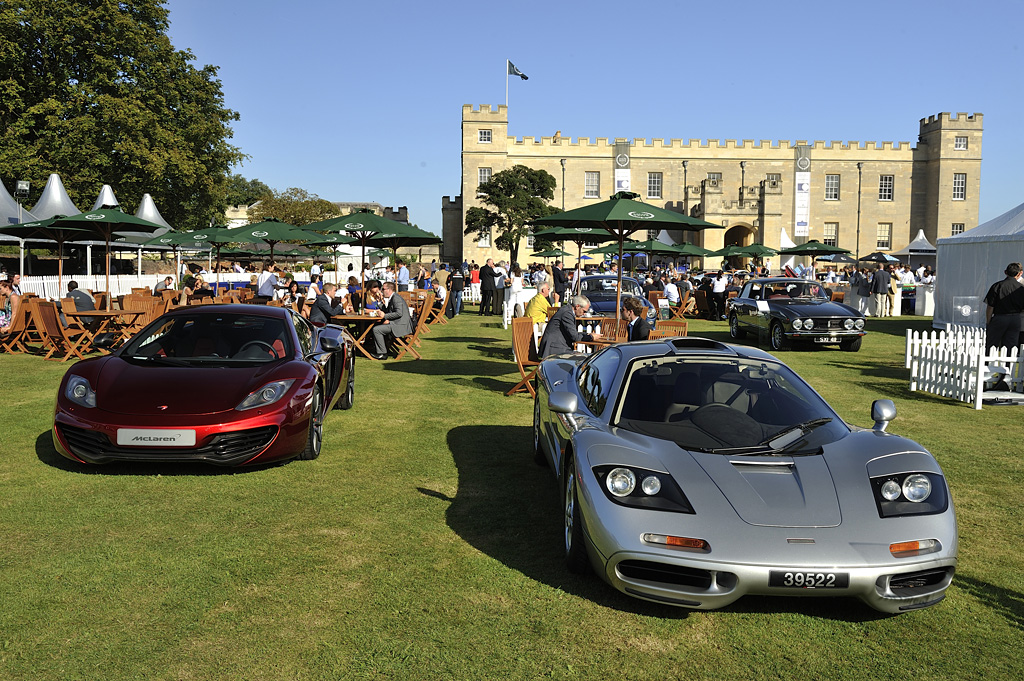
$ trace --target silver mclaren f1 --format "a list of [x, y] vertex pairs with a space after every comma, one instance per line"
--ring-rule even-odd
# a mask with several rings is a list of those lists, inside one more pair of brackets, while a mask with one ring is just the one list
[[690, 608], [715, 609], [748, 595], [857, 597], [880, 612], [900, 613], [938, 604], [951, 583], [957, 561], [957, 526], [948, 486], [937, 460], [920, 444], [885, 431], [896, 412], [891, 400], [872, 403], [872, 430], [846, 424], [818, 393], [778, 359], [763, 351], [692, 337], [613, 345], [592, 355], [563, 355], [546, 359], [539, 368], [533, 427], [537, 463], [549, 465], [561, 489], [565, 556], [569, 570], [582, 573], [592, 568], [616, 589], [642, 599]]

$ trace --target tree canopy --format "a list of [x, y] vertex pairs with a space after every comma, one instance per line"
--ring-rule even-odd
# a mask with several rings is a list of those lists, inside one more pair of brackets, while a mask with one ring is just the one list
[[259, 222], [271, 217], [296, 226], [302, 226], [340, 215], [338, 208], [335, 204], [301, 188], [290, 188], [284, 192], [273, 191], [269, 194], [261, 197], [258, 204], [250, 207], [247, 215], [251, 223]]
[[224, 215], [229, 168], [244, 157], [238, 148], [228, 143], [238, 113], [226, 108], [216, 66], [193, 67], [194, 56], [189, 50], [175, 50], [167, 35], [168, 11], [161, 0], [17, 0], [0, 3], [0, 165], [7, 180], [30, 179], [34, 193], [42, 190], [49, 173], [59, 172], [71, 198], [81, 208], [90, 208], [103, 184], [110, 184], [127, 209], [135, 207], [146, 192], [152, 195], [165, 219], [179, 229], [203, 225]]
[[226, 201], [229, 206], [251, 205], [262, 198], [273, 194], [273, 190], [269, 186], [257, 179], [248, 180], [238, 173], [231, 175], [228, 179]]
[[496, 247], [509, 251], [511, 262], [517, 262], [519, 243], [531, 231], [527, 224], [537, 218], [561, 212], [547, 203], [553, 198], [556, 179], [545, 170], [535, 170], [523, 165], [516, 165], [511, 168], [494, 174], [489, 181], [479, 185], [477, 189], [481, 201], [490, 208], [475, 206], [467, 209], [465, 234], [475, 234], [482, 237], [493, 231]]

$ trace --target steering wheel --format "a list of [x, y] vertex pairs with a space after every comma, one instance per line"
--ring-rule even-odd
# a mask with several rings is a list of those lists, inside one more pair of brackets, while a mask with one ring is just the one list
[[268, 350], [273, 356], [275, 360], [280, 358], [275, 348], [270, 344], [261, 340], [251, 340], [243, 345], [236, 354], [240, 354], [242, 353], [251, 346], [262, 347]]

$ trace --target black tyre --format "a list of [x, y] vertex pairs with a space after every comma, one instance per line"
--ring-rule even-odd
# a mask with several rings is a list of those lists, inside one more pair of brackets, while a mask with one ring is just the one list
[[773, 351], [779, 351], [787, 349], [789, 344], [784, 332], [782, 324], [776, 321], [770, 327], [769, 337], [770, 347]]
[[845, 340], [841, 342], [840, 347], [842, 351], [851, 352], [857, 352], [861, 347], [863, 337], [858, 336], [854, 339]]
[[533, 437], [534, 460], [537, 465], [542, 466], [548, 466], [547, 458], [543, 451], [541, 444], [540, 411], [540, 400], [539, 395], [534, 398]]
[[737, 313], [732, 313], [729, 318], [729, 329], [731, 338], [736, 339], [741, 339], [746, 336], [746, 332], [740, 328]]
[[317, 458], [320, 454], [322, 445], [324, 416], [323, 413], [323, 398], [320, 386], [319, 385], [314, 388], [313, 399], [311, 407], [309, 431], [306, 446], [298, 458], [302, 460], [312, 460]]
[[346, 410], [351, 409], [354, 403], [354, 375], [355, 363], [353, 357], [350, 364], [347, 383], [344, 392], [337, 402], [338, 409]]
[[591, 569], [587, 553], [578, 502], [577, 491], [578, 485], [576, 475], [576, 468], [574, 459], [569, 459], [566, 464], [566, 469], [564, 480], [563, 508], [564, 512], [564, 537], [566, 564], [569, 571], [576, 574], [586, 574]]

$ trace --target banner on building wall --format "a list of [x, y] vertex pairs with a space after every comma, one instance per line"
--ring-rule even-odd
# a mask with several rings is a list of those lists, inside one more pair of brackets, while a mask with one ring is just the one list
[[615, 154], [614, 165], [614, 182], [615, 192], [631, 190], [630, 175], [630, 147], [628, 142], [616, 142], [614, 145]]
[[794, 237], [809, 237], [810, 182], [810, 172], [795, 172], [795, 184]]

